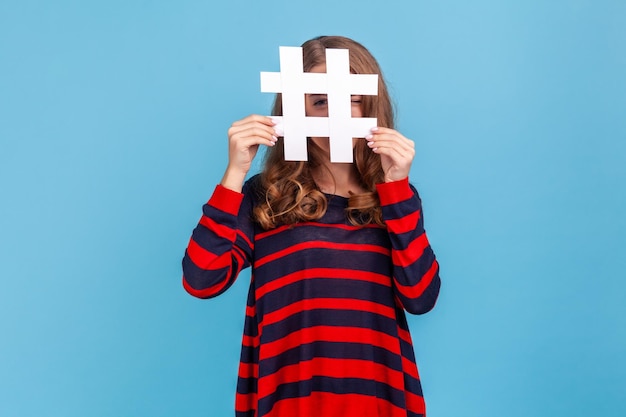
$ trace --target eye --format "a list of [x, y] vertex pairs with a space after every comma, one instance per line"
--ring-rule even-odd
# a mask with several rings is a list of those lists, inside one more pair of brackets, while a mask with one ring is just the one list
[[362, 96], [358, 95], [359, 96], [352, 96], [351, 98], [351, 102], [354, 104], [360, 104], [362, 101]]
[[328, 98], [326, 94], [310, 94], [312, 95], [307, 95], [306, 99], [308, 103], [310, 103], [311, 106], [315, 108], [321, 108], [319, 109], [326, 107], [328, 104]]

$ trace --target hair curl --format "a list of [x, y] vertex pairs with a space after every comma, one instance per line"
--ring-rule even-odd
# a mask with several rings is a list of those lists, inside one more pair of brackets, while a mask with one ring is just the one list
[[[327, 207], [327, 200], [313, 179], [313, 170], [324, 169], [324, 160], [329, 157], [312, 141], [308, 140], [308, 161], [285, 161], [283, 140], [267, 151], [259, 182], [261, 200], [254, 210], [255, 220], [266, 230], [282, 225], [290, 225], [303, 221], [311, 221], [319, 219], [325, 214]], [[325, 63], [325, 48], [349, 49], [351, 72], [357, 74], [378, 74], [378, 96], [362, 96], [361, 107], [363, 117], [377, 117], [378, 126], [394, 128], [393, 108], [381, 70], [376, 60], [364, 46], [349, 38], [338, 36], [320, 36], [307, 41], [302, 46], [305, 73], [317, 65]], [[372, 223], [384, 226], [376, 185], [384, 181], [384, 176], [379, 155], [372, 152], [364, 141], [357, 141], [354, 150], [354, 165], [359, 175], [360, 184], [367, 192], [350, 195], [346, 215], [352, 225], [364, 225]], [[282, 97], [278, 93], [273, 104], [272, 115], [282, 115]]]

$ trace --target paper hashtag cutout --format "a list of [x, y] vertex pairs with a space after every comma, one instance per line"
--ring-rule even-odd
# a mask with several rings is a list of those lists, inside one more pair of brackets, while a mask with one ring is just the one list
[[[330, 137], [330, 162], [353, 162], [352, 138], [364, 137], [370, 134], [370, 129], [377, 125], [377, 118], [351, 118], [351, 95], [378, 95], [378, 74], [350, 74], [349, 49], [326, 49], [326, 73], [313, 73], [303, 72], [303, 56], [301, 47], [281, 47], [279, 48], [280, 62], [280, 72], [261, 72], [261, 92], [282, 93], [282, 117], [272, 117], [279, 128], [281, 124], [284, 139], [285, 159], [307, 161], [307, 137]], [[329, 117], [306, 117], [304, 94], [327, 94]]]

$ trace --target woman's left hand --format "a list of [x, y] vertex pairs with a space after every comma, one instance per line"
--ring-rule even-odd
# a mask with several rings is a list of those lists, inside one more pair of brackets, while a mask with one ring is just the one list
[[366, 137], [369, 147], [377, 154], [381, 155], [381, 162], [384, 174], [384, 182], [391, 182], [401, 180], [408, 177], [411, 165], [415, 154], [414, 143], [412, 140], [408, 139], [394, 129], [382, 127], [377, 127], [372, 129], [372, 134]]

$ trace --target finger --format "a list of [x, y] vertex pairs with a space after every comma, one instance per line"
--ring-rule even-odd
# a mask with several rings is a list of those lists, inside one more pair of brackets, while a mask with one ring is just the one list
[[270, 118], [272, 117], [258, 115], [256, 114], [252, 114], [240, 120], [233, 122], [232, 126], [239, 126], [245, 124], [254, 122], [258, 122], [268, 126], [274, 126], [274, 121]]
[[228, 132], [228, 136], [234, 139], [238, 137], [243, 137], [253, 135], [259, 135], [265, 137], [269, 136], [274, 137], [278, 136], [273, 128], [257, 122], [253, 122], [231, 127]]
[[277, 142], [277, 137], [263, 129], [256, 127], [252, 127], [233, 135], [231, 138], [231, 142], [237, 146], [243, 147], [243, 148], [254, 145], [263, 144], [270, 146], [272, 146]]
[[390, 134], [381, 134], [377, 135], [372, 135], [371, 141], [374, 141], [378, 143], [394, 143], [401, 147], [405, 149], [414, 149], [415, 145], [413, 141], [404, 137], [400, 135]]
[[413, 159], [413, 155], [410, 155], [395, 147], [389, 147], [383, 146], [381, 147], [372, 148], [373, 152], [380, 155], [384, 155], [390, 158], [394, 165], [402, 166], [406, 165], [410, 165]]
[[400, 137], [405, 137], [396, 130], [391, 128], [381, 127], [375, 127], [371, 129], [372, 134], [377, 135], [394, 135]]
[[276, 142], [273, 138], [269, 139], [256, 136], [252, 136], [254, 137], [249, 137], [237, 143], [237, 147], [243, 150], [252, 148], [260, 145], [271, 146], [269, 147], [275, 146]]
[[384, 143], [377, 143], [371, 142], [367, 144], [372, 150], [373, 152], [382, 156], [386, 156], [391, 159], [391, 163], [399, 167], [410, 167], [414, 158], [415, 153], [413, 149], [408, 149], [400, 147], [393, 143], [388, 142]]
[[390, 128], [380, 127], [376, 127], [371, 129], [372, 135], [376, 138], [386, 138], [388, 139], [393, 138], [411, 147], [414, 147], [414, 142], [404, 136], [399, 132], [395, 130]]
[[368, 142], [367, 144], [371, 149], [378, 148], [392, 148], [397, 149], [406, 154], [413, 156], [415, 152], [414, 147], [411, 142], [401, 141], [394, 137], [373, 137], [367, 138]]
[[257, 120], [251, 120], [246, 122], [236, 122], [232, 124], [229, 130], [233, 129], [232, 130], [236, 132], [248, 129], [252, 127], [259, 127], [265, 129], [269, 131], [274, 131], [273, 125], [267, 125], [267, 124]]
[[266, 137], [270, 137], [274, 135], [273, 129], [262, 126], [257, 125], [248, 126], [244, 127], [235, 134], [236, 136], [241, 137], [257, 136]]
[[385, 128], [385, 129], [376, 130], [372, 132], [372, 136], [377, 139], [386, 140], [394, 140], [412, 147], [414, 146], [414, 142], [403, 135], [397, 131], [392, 129]]

